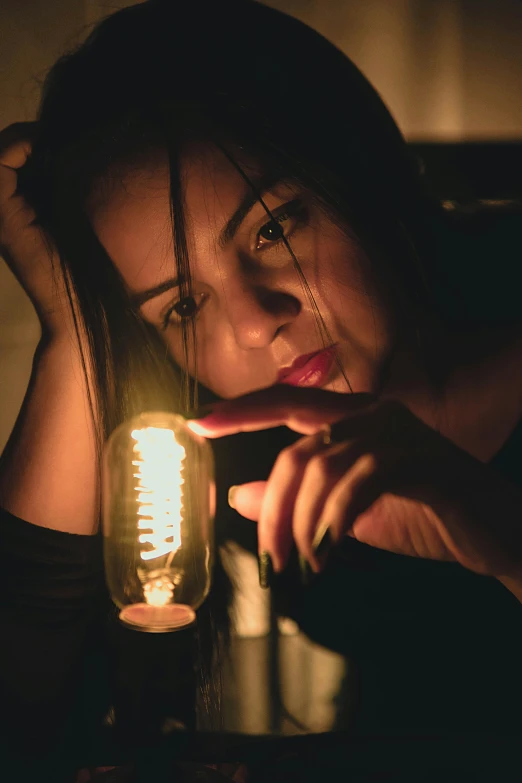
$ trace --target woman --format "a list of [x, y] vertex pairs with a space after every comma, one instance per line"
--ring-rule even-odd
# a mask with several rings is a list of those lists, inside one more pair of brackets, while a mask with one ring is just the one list
[[[1, 485], [5, 540], [13, 562], [34, 580], [34, 568], [49, 559], [61, 565], [37, 606], [35, 584], [12, 593], [10, 606], [29, 607], [30, 622], [19, 612], [12, 629], [32, 635], [36, 624], [55, 670], [46, 694], [33, 679], [11, 701], [36, 709], [53, 702], [58, 725], [72, 665], [80, 658], [92, 613], [98, 515], [98, 449], [114, 426], [139, 409], [162, 406], [197, 411], [199, 400], [225, 399], [191, 426], [209, 437], [267, 429], [266, 436], [215, 444], [230, 460], [227, 478], [218, 476], [220, 488], [235, 484], [230, 502], [241, 515], [257, 521], [262, 583], [273, 581], [278, 598], [311, 636], [351, 657], [357, 672], [357, 698], [349, 721], [360, 731], [512, 730], [519, 722], [522, 576], [520, 488], [488, 464], [511, 438], [521, 416], [521, 336], [518, 327], [485, 330], [459, 323], [459, 309], [445, 323], [430, 292], [437, 286], [433, 239], [444, 229], [444, 215], [426, 196], [405, 143], [382, 102], [351, 62], [314, 32], [294, 20], [254, 2], [231, 0], [219, 4], [200, 1], [183, 6], [153, 0], [117, 13], [102, 22], [80, 49], [58, 62], [47, 78], [32, 149], [28, 138], [7, 145], [2, 158], [2, 246], [5, 257], [35, 305], [42, 324], [42, 338], [23, 410], [3, 459]], [[295, 546], [313, 572], [323, 568], [328, 537], [333, 545], [328, 569], [303, 589], [285, 568]], [[224, 539], [238, 529], [238, 516], [231, 515]], [[285, 424], [300, 436], [289, 439], [278, 427]], [[56, 627], [66, 635], [66, 644], [57, 644]], [[64, 606], [63, 588], [76, 587]], [[101, 721], [101, 698], [91, 724]]]

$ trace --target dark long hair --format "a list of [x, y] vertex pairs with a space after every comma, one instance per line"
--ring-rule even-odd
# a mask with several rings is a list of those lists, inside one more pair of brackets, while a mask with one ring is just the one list
[[[158, 150], [169, 152], [174, 249], [186, 296], [190, 289], [190, 268], [184, 229], [183, 187], [180, 162], [189, 143], [213, 144], [224, 153], [250, 181], [238, 158], [254, 160], [264, 173], [304, 186], [328, 212], [369, 249], [370, 256], [385, 260], [415, 311], [429, 302], [422, 262], [426, 255], [425, 226], [431, 207], [422, 190], [416, 165], [395, 123], [377, 93], [349, 59], [317, 33], [291, 17], [250, 0], [151, 0], [117, 12], [100, 23], [78, 49], [55, 63], [45, 82], [32, 161], [34, 187], [31, 195], [42, 222], [54, 240], [88, 339], [87, 361], [94, 372], [92, 409], [98, 423], [100, 444], [122, 420], [143, 409], [166, 408], [185, 411], [197, 405], [198, 384], [173, 364], [156, 332], [140, 319], [130, 304], [123, 282], [92, 230], [86, 206], [96, 184], [128, 167], [143, 164]], [[184, 329], [186, 352], [193, 343], [188, 326]], [[318, 329], [324, 337], [324, 322], [317, 312]], [[210, 627], [210, 615], [201, 623]]]

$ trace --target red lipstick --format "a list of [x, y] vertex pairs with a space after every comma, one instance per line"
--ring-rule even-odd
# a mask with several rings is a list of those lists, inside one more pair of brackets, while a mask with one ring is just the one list
[[289, 367], [282, 368], [278, 374], [277, 383], [296, 386], [311, 387], [320, 387], [325, 383], [330, 373], [336, 357], [336, 344], [324, 349], [297, 357]]

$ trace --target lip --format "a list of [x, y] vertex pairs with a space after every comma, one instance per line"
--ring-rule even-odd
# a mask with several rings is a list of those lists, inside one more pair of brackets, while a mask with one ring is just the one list
[[330, 373], [336, 357], [337, 345], [332, 345], [327, 348], [297, 357], [289, 367], [282, 368], [278, 374], [277, 383], [296, 386], [311, 387], [320, 387], [325, 383]]

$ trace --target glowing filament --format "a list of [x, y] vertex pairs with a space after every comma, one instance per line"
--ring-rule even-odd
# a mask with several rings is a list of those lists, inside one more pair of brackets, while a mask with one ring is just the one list
[[144, 594], [147, 604], [154, 606], [166, 606], [172, 599], [174, 588], [174, 583], [169, 579], [168, 575], [164, 574], [156, 578], [151, 578], [144, 586]]
[[[172, 430], [154, 427], [147, 427], [130, 433], [136, 442], [133, 449], [137, 457], [132, 463], [136, 470], [133, 475], [137, 480], [138, 526], [139, 530], [146, 531], [139, 535], [138, 541], [143, 544], [149, 544], [151, 548], [140, 552], [142, 560], [151, 560], [165, 555], [174, 554], [181, 545], [181, 523], [183, 516], [183, 464], [186, 450], [178, 443]], [[156, 585], [156, 592], [166, 594], [165, 586], [161, 588]], [[155, 595], [154, 604], [161, 600], [160, 594]]]

